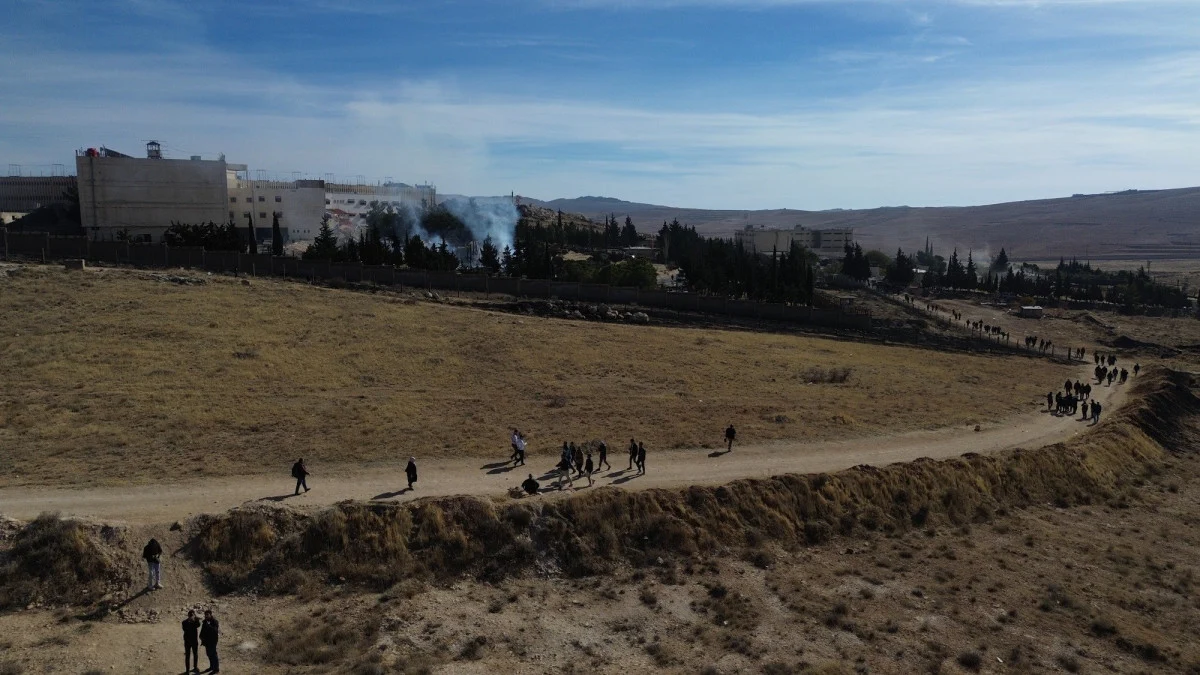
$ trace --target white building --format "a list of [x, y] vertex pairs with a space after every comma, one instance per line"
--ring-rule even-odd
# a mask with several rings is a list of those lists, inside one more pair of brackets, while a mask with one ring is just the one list
[[839, 257], [843, 255], [845, 246], [854, 244], [853, 228], [833, 229], [811, 229], [798, 225], [792, 229], [780, 229], [748, 226], [744, 229], [735, 233], [735, 240], [747, 248], [759, 254], [769, 255], [773, 252], [783, 253], [789, 251], [792, 243], [795, 242], [812, 251], [822, 258]]
[[315, 237], [320, 227], [325, 211], [326, 188], [323, 180], [274, 181], [249, 179], [246, 166], [229, 164], [227, 172], [228, 207], [228, 219], [240, 227], [247, 227], [252, 218], [257, 237], [262, 241], [270, 241], [274, 213], [279, 213], [280, 226], [284, 234], [285, 241], [308, 240]]
[[369, 211], [373, 202], [388, 204], [397, 209], [407, 207], [418, 213], [437, 204], [436, 189], [431, 185], [412, 185], [391, 182], [376, 185], [358, 185], [327, 183], [325, 190], [325, 210], [330, 216], [335, 227], [347, 232], [353, 232], [366, 224], [366, 215]]

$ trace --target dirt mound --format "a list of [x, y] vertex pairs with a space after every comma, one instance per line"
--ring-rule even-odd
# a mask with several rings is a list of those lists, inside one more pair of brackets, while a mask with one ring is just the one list
[[1170, 347], [1149, 342], [1145, 342], [1137, 340], [1125, 335], [1121, 335], [1114, 339], [1105, 342], [1108, 346], [1119, 349], [1148, 353], [1163, 358], [1172, 358], [1180, 355], [1180, 350]]
[[1088, 324], [1099, 327], [1107, 331], [1113, 331], [1112, 327], [1108, 324], [1098, 319], [1088, 312], [1085, 312], [1073, 318], [1070, 320], [1080, 323]]
[[62, 519], [56, 515], [46, 514], [19, 528], [5, 528], [13, 533], [0, 542], [0, 608], [21, 607], [54, 604], [91, 605], [113, 590], [125, 587], [133, 576], [120, 550], [127, 548], [126, 531], [122, 528], [86, 524], [79, 521]]
[[197, 528], [196, 541], [231, 544], [197, 546], [198, 558], [223, 589], [251, 586], [287, 592], [307, 583], [355, 583], [378, 589], [409, 577], [448, 581], [467, 575], [487, 580], [537, 571], [577, 576], [605, 573], [618, 564], [655, 565], [663, 559], [725, 554], [757, 555], [768, 541], [789, 549], [865, 530], [887, 532], [988, 520], [997, 511], [1034, 504], [1085, 504], [1114, 498], [1129, 472], [1157, 462], [1185, 440], [1184, 418], [1200, 410], [1187, 375], [1154, 368], [1135, 384], [1134, 400], [1106, 423], [1072, 443], [984, 456], [971, 454], [947, 461], [922, 460], [880, 468], [864, 466], [832, 474], [780, 476], [736, 481], [724, 486], [626, 491], [608, 487], [562, 500], [497, 502], [471, 497], [453, 497], [406, 504], [345, 502], [311, 516], [290, 510], [235, 511], [207, 519]]

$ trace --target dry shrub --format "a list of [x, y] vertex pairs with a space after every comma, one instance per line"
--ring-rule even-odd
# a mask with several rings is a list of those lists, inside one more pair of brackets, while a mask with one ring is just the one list
[[[1048, 503], [1081, 504], [1101, 500], [1119, 488], [1122, 478], [1163, 460], [1166, 450], [1189, 442], [1184, 418], [1200, 409], [1200, 403], [1190, 391], [1190, 375], [1155, 369], [1138, 379], [1129, 403], [1092, 432], [1068, 443], [1035, 450], [1017, 450], [984, 456], [971, 454], [945, 461], [924, 460], [881, 467], [862, 466], [832, 474], [779, 476], [735, 481], [724, 486], [626, 491], [606, 487], [560, 500], [505, 506], [499, 515], [493, 503], [473, 497], [452, 497], [411, 504], [339, 504], [304, 522], [299, 536], [281, 537], [261, 564], [267, 577], [279, 577], [289, 568], [300, 567], [341, 580], [383, 587], [414, 574], [449, 580], [468, 573], [490, 580], [523, 573], [535, 559], [572, 577], [604, 573], [620, 562], [655, 566], [669, 559], [760, 548], [769, 540], [785, 548], [822, 543], [836, 534], [852, 534], [859, 530], [899, 531], [948, 524], [962, 526], [1014, 507]], [[257, 559], [270, 537], [260, 536], [241, 550], [232, 545], [207, 547], [234, 555], [233, 563]]]
[[0, 608], [23, 606], [34, 602], [49, 603], [90, 604], [101, 597], [109, 583], [125, 583], [130, 578], [99, 545], [93, 532], [80, 522], [61, 518], [56, 514], [43, 514], [19, 530], [12, 539], [11, 547], [0, 558]]
[[201, 516], [194, 524], [195, 533], [189, 544], [188, 549], [193, 558], [203, 565], [215, 589], [222, 592], [228, 592], [245, 585], [263, 560], [272, 550], [279, 540], [281, 531], [288, 529], [290, 521], [281, 511], [272, 511], [266, 509], [234, 510], [218, 516]]
[[801, 381], [813, 384], [841, 384], [847, 382], [850, 378], [853, 372], [853, 367], [835, 367], [823, 368], [819, 366], [812, 366], [801, 371], [798, 376]]
[[322, 607], [313, 613], [285, 623], [267, 635], [266, 659], [271, 662], [296, 666], [303, 665], [319, 665], [340, 662], [353, 655], [362, 653], [374, 638], [377, 628], [376, 621], [355, 622], [345, 617], [341, 612], [327, 611]]

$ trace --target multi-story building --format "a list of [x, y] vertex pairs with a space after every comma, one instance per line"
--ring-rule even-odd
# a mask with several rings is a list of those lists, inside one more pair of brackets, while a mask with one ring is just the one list
[[146, 158], [135, 158], [104, 147], [77, 152], [77, 165], [81, 218], [85, 233], [96, 239], [127, 237], [135, 241], [160, 241], [164, 232], [174, 222], [189, 224], [232, 222], [239, 227], [254, 226], [259, 241], [270, 241], [273, 216], [278, 212], [285, 239], [305, 239], [314, 237], [325, 212], [325, 186], [322, 180], [273, 181], [249, 179], [247, 165], [227, 163], [223, 155], [213, 161], [194, 156], [187, 160], [164, 159], [158, 142], [149, 142]]
[[374, 185], [356, 185], [337, 183], [326, 183], [325, 194], [325, 210], [330, 216], [335, 226], [345, 232], [352, 232], [366, 224], [366, 215], [369, 211], [373, 202], [385, 203], [395, 208], [407, 207], [419, 212], [437, 204], [436, 188], [431, 185], [410, 185], [402, 183], [388, 182]]
[[782, 229], [747, 226], [742, 230], [735, 232], [735, 239], [745, 247], [759, 254], [770, 255], [774, 252], [782, 253], [789, 250], [793, 242], [803, 246], [822, 258], [841, 257], [844, 253], [844, 248], [854, 243], [852, 228], [827, 229], [811, 229], [798, 225], [792, 229]]
[[280, 226], [286, 240], [307, 240], [316, 237], [325, 212], [326, 181], [317, 180], [274, 181], [249, 179], [245, 165], [228, 165], [227, 177], [229, 220], [241, 227], [247, 227], [253, 221], [257, 238], [261, 241], [271, 240], [273, 217], [278, 213]]

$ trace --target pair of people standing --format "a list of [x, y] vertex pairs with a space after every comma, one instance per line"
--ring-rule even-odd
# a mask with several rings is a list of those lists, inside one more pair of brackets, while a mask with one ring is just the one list
[[189, 610], [186, 619], [182, 622], [183, 636], [185, 651], [185, 674], [191, 672], [200, 673], [198, 662], [198, 646], [203, 644], [209, 664], [208, 673], [219, 674], [219, 658], [217, 650], [219, 635], [219, 622], [213, 615], [212, 609], [205, 610], [203, 622], [198, 618], [194, 610]]
[[513, 451], [510, 457], [510, 461], [514, 462], [514, 466], [525, 464], [525, 454], [527, 445], [524, 437], [519, 430], [514, 428], [511, 438], [511, 444]]

